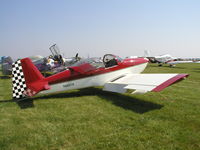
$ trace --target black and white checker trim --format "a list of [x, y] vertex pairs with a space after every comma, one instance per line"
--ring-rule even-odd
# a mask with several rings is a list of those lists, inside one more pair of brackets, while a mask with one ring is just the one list
[[25, 91], [27, 87], [26, 86], [24, 75], [21, 64], [21, 61], [20, 60], [16, 61], [16, 62], [12, 64], [12, 75], [13, 91], [13, 98], [16, 99], [24, 98], [25, 96], [24, 91]]
[[25, 92], [24, 90], [24, 94], [27, 96], [31, 97], [35, 95], [36, 93], [36, 92], [28, 88], [27, 88]]

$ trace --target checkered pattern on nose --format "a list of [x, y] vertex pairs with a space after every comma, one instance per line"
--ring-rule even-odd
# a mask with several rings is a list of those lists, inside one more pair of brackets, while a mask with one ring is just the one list
[[16, 99], [22, 98], [25, 97], [24, 91], [25, 91], [27, 87], [26, 86], [24, 75], [21, 64], [21, 61], [20, 60], [16, 61], [16, 62], [12, 64], [12, 75], [13, 91], [13, 98]]

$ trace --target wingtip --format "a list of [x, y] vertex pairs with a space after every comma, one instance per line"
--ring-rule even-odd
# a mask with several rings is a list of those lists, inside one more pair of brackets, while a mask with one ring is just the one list
[[155, 92], [159, 92], [166, 88], [167, 87], [175, 83], [176, 82], [181, 81], [179, 80], [185, 79], [190, 75], [188, 74], [177, 74], [177, 75], [173, 77], [159, 85], [151, 91]]

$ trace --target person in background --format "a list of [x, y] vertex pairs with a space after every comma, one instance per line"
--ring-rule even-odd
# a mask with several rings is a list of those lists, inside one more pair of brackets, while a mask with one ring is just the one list
[[51, 69], [54, 68], [55, 64], [55, 62], [52, 55], [51, 54], [48, 58], [47, 62], [47, 66]]

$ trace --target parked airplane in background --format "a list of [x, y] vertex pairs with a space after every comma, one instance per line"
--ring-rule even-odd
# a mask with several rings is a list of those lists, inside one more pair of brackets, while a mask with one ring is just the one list
[[0, 59], [0, 64], [2, 64], [2, 58], [5, 56], [1, 56]]
[[149, 91], [159, 92], [170, 85], [187, 77], [189, 74], [140, 74], [144, 70], [148, 63], [148, 59], [144, 58], [133, 58], [121, 59], [120, 57], [110, 54], [103, 55], [103, 59], [99, 58], [93, 58], [83, 59], [74, 64], [70, 66], [64, 71], [45, 78], [35, 66], [29, 58], [26, 58], [19, 60], [13, 64], [12, 72], [13, 76], [12, 80], [13, 86], [13, 99], [21, 99], [33, 96], [37, 94], [45, 94], [74, 89], [78, 89], [97, 86], [104, 86], [103, 90], [108, 91], [122, 93], [126, 92], [128, 89], [135, 90], [132, 94], [139, 93], [145, 93]]
[[173, 57], [169, 54], [154, 56], [150, 56], [150, 55], [149, 51], [146, 51], [145, 49], [144, 53], [144, 57], [148, 58], [150, 61], [150, 62], [154, 63], [158, 63], [158, 66], [163, 66], [163, 64], [167, 64], [171, 67], [173, 67], [177, 64], [186, 63], [200, 63], [200, 61], [193, 58], [190, 58], [190, 60], [181, 58]]
[[200, 63], [200, 61], [192, 60], [177, 60], [175, 61], [171, 61], [166, 64], [168, 64], [172, 67], [176, 65], [176, 64], [187, 63]]
[[4, 56], [1, 58], [2, 66], [2, 74], [5, 75], [11, 75], [12, 69], [12, 65], [13, 61], [11, 57], [9, 56]]
[[155, 56], [155, 59], [159, 66], [162, 66], [163, 64], [167, 64], [172, 61], [176, 61], [178, 59], [175, 57], [173, 57], [169, 54], [164, 54], [166, 55]]
[[174, 67], [176, 64], [189, 63], [200, 63], [200, 61], [196, 61], [195, 59], [189, 60], [185, 60], [182, 58], [183, 59], [174, 57], [170, 56], [172, 55], [167, 54], [166, 55], [156, 56], [155, 55], [155, 59], [160, 67], [161, 66], [164, 64], [168, 64], [170, 67]]
[[[32, 61], [34, 65], [38, 68], [39, 71], [44, 73], [47, 72], [52, 73], [56, 73], [65, 70], [66, 67], [72, 65], [78, 61], [82, 60], [80, 59], [82, 58], [78, 56], [78, 52], [75, 57], [64, 58], [63, 55], [61, 55], [60, 51], [57, 45], [55, 44], [49, 48], [51, 52], [51, 55], [44, 57], [40, 55], [30, 56], [29, 57]], [[2, 68], [3, 75], [11, 75], [13, 59], [9, 56], [5, 56], [1, 58]]]

